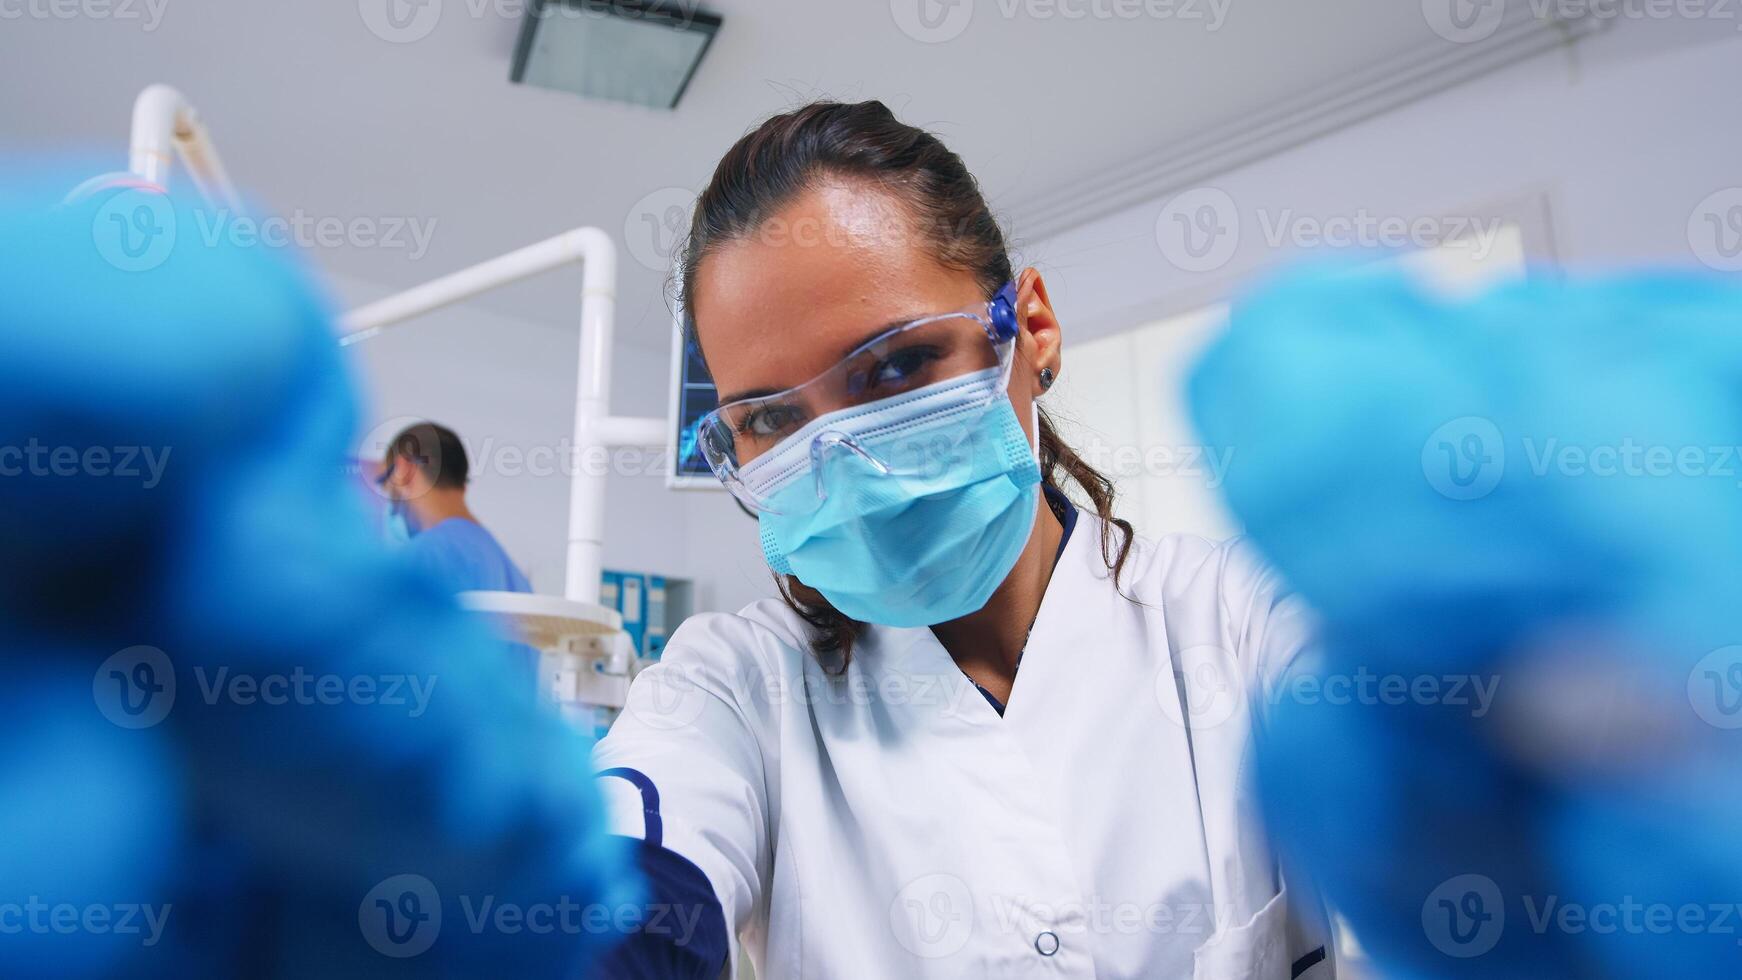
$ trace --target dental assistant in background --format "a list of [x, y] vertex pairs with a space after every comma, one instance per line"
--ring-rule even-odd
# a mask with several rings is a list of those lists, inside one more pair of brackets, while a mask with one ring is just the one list
[[466, 490], [469, 479], [469, 462], [460, 438], [451, 429], [427, 421], [406, 428], [390, 442], [378, 482], [390, 502], [389, 534], [406, 541], [405, 552], [456, 592], [474, 590], [531, 593], [530, 583], [495, 538], [478, 520], [467, 505]]
[[[741, 944], [761, 977], [1330, 978], [1335, 969], [1319, 902], [1278, 867], [1250, 783], [1254, 692], [1279, 681], [1308, 636], [1308, 613], [1244, 547], [1175, 534], [1149, 541], [1113, 516], [1113, 486], [1061, 441], [1040, 404], [1061, 370], [1061, 330], [1039, 273], [1012, 267], [1003, 234], [962, 161], [930, 134], [899, 122], [881, 103], [823, 103], [768, 120], [728, 151], [698, 202], [681, 270], [688, 324], [720, 391], [721, 407], [698, 426], [698, 441], [721, 480], [759, 520], [762, 548], [784, 597], [688, 620], [632, 687], [625, 711], [594, 753], [614, 832], [635, 839], [654, 898], [711, 925], [682, 938], [644, 929], [616, 952], [606, 975], [714, 977], [735, 969]], [[1187, 683], [1207, 673], [1226, 684]]]

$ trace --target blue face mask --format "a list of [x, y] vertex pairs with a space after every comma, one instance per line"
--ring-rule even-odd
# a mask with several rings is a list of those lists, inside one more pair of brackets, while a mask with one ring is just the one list
[[406, 509], [403, 505], [390, 500], [385, 525], [385, 535], [390, 544], [401, 544], [410, 541], [413, 536], [406, 514]]
[[809, 460], [778, 453], [745, 469], [745, 481], [761, 484], [771, 507], [759, 516], [763, 550], [771, 568], [819, 591], [837, 610], [860, 621], [895, 627], [921, 627], [949, 621], [979, 610], [1011, 571], [1029, 539], [1038, 508], [1040, 475], [1035, 453], [1005, 393], [1003, 372], [995, 368], [819, 418], [793, 446]]

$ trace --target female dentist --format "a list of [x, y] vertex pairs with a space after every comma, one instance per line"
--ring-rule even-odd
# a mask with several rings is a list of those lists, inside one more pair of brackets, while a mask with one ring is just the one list
[[[698, 202], [683, 265], [684, 307], [722, 398], [697, 435], [717, 475], [759, 520], [763, 550], [786, 599], [689, 619], [632, 687], [627, 708], [595, 752], [614, 832], [636, 839], [655, 909], [607, 975], [714, 977], [735, 969], [741, 941], [762, 978], [1069, 977], [1330, 978], [1335, 964], [1318, 902], [1284, 881], [1248, 784], [1254, 706], [1297, 656], [1308, 628], [1306, 611], [1244, 549], [1177, 534], [1148, 542], [1112, 516], [1112, 486], [1059, 439], [1038, 402], [1060, 374], [1060, 328], [1036, 270], [1012, 271], [1002, 233], [960, 158], [877, 103], [817, 103], [767, 121], [728, 151]], [[1080, 512], [1063, 491], [1070, 482], [1095, 508]]]

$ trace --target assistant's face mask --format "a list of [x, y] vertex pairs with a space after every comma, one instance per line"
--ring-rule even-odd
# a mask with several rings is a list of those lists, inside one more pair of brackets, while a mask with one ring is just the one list
[[406, 506], [402, 502], [390, 501], [387, 510], [384, 531], [387, 541], [392, 544], [402, 544], [407, 542], [414, 536], [409, 523]]
[[382, 532], [386, 541], [391, 544], [402, 544], [409, 541], [415, 535], [409, 520], [409, 506], [404, 500], [400, 499], [390, 482], [396, 462], [390, 459], [382, 474], [376, 480], [376, 486], [386, 503]]
[[1040, 477], [1036, 451], [1018, 421], [1006, 392], [1016, 332], [1013, 287], [1008, 286], [989, 304], [986, 316], [961, 312], [915, 321], [879, 337], [818, 378], [789, 391], [724, 407], [703, 423], [702, 441], [723, 481], [758, 512], [764, 555], [775, 572], [794, 575], [843, 613], [861, 621], [896, 627], [926, 627], [978, 611], [1010, 572], [1030, 537], [1038, 506]]

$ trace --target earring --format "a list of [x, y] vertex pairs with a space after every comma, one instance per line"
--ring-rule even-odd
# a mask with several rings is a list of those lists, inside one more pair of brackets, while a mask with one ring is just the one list
[[1053, 385], [1056, 379], [1054, 371], [1050, 368], [1043, 368], [1040, 372], [1039, 377], [1039, 381], [1043, 390], [1049, 390]]

